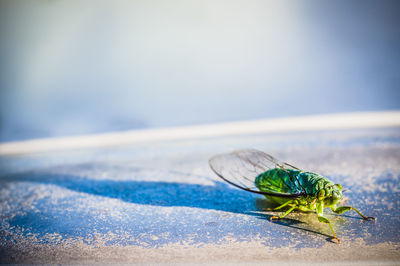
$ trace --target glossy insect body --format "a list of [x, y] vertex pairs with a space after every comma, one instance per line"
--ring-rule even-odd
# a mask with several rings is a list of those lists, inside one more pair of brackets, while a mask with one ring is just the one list
[[271, 220], [283, 218], [292, 211], [296, 209], [303, 211], [315, 211], [318, 216], [318, 220], [329, 225], [333, 235], [333, 238], [340, 242], [337, 238], [329, 220], [324, 216], [323, 209], [329, 207], [334, 213], [341, 214], [350, 210], [356, 211], [359, 215], [365, 219], [376, 219], [373, 217], [366, 217], [356, 209], [350, 206], [336, 206], [342, 200], [342, 186], [339, 184], [335, 184], [327, 178], [315, 173], [303, 171], [287, 163], [281, 162], [269, 155], [263, 152], [255, 150], [241, 150], [226, 154], [214, 156], [209, 162], [213, 171], [225, 181], [237, 187], [247, 191], [263, 195], [270, 200], [281, 205], [274, 209], [276, 211], [288, 206], [288, 210], [280, 216], [272, 216]]
[[316, 209], [318, 204], [322, 204], [326, 207], [336, 207], [342, 198], [342, 186], [339, 184], [335, 184], [328, 179], [321, 176], [321, 175], [309, 172], [303, 172], [299, 170], [277, 168], [273, 168], [257, 176], [255, 180], [255, 186], [262, 192], [281, 192], [289, 194], [296, 194], [300, 195], [298, 198], [294, 199], [265, 195], [269, 199], [279, 204], [284, 204], [290, 201], [297, 206], [297, 208], [303, 211], [312, 211]]

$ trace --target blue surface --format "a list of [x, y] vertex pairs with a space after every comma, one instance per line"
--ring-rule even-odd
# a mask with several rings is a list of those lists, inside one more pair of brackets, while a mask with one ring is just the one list
[[[376, 222], [364, 221], [354, 212], [336, 215], [327, 210], [327, 216], [331, 221], [339, 238], [351, 248], [361, 239], [366, 246], [383, 244], [398, 245], [400, 241], [400, 217], [396, 210], [400, 208], [400, 145], [399, 129], [381, 129], [377, 130], [366, 130], [311, 132], [247, 136], [152, 143], [103, 149], [93, 149], [1, 157], [0, 198], [1, 231], [0, 236], [0, 254], [4, 262], [22, 262], [18, 258], [24, 254], [25, 261], [32, 261], [28, 246], [42, 245], [54, 248], [77, 240], [93, 248], [99, 248], [99, 240], [104, 247], [141, 247], [153, 249], [174, 245], [198, 247], [210, 244], [217, 246], [232, 242], [239, 243], [257, 242], [267, 247], [281, 248], [290, 247], [294, 250], [305, 248], [320, 249], [330, 242], [330, 229], [324, 224], [319, 223], [314, 213], [292, 213], [283, 220], [272, 222], [268, 219], [274, 212], [263, 212], [263, 208], [273, 206], [263, 197], [239, 190], [226, 184], [213, 174], [207, 164], [208, 158], [216, 153], [243, 147], [256, 147], [269, 152], [301, 168], [318, 172], [343, 185], [348, 204], [357, 208], [367, 215], [378, 217]], [[52, 261], [44, 252], [41, 262]], [[377, 246], [376, 253], [383, 253], [382, 247]]]
[[[37, 200], [23, 213], [6, 220], [10, 227], [25, 229], [25, 234], [35, 234], [39, 243], [56, 244], [43, 237], [47, 234], [58, 233], [63, 239], [74, 238], [81, 238], [88, 244], [96, 234], [116, 234], [116, 239], [107, 240], [106, 245], [139, 245], [149, 247], [155, 247], [166, 244], [189, 241], [193, 244], [210, 243], [218, 243], [227, 235], [231, 235], [238, 240], [249, 240], [262, 235], [264, 245], [287, 246], [297, 242], [296, 248], [321, 246], [329, 237], [329, 233], [320, 226], [317, 230], [290, 216], [282, 221], [274, 222], [269, 221], [270, 214], [259, 213], [263, 207], [271, 206], [266, 200], [227, 186], [225, 183], [217, 182], [213, 186], [193, 185], [181, 183], [134, 181], [99, 181], [71, 176], [63, 176], [39, 174], [37, 178], [32, 174], [13, 178], [13, 182], [23, 182], [14, 190], [23, 192], [21, 196], [37, 186], [37, 182], [46, 185], [50, 190], [54, 185], [69, 190], [69, 194], [56, 201], [51, 197], [45, 197]], [[384, 192], [358, 193], [359, 187], [351, 188], [351, 203], [366, 214], [378, 217], [378, 223], [365, 222], [356, 214], [351, 212], [339, 217], [328, 215], [334, 222], [338, 232], [343, 237], [362, 236], [367, 243], [373, 244], [391, 241], [399, 242], [400, 234], [398, 230], [400, 223], [398, 214], [390, 212], [399, 208], [399, 192], [392, 192], [400, 188], [399, 176], [386, 175], [376, 180], [378, 184], [388, 189]], [[107, 206], [113, 200], [111, 206], [118, 209], [118, 217], [112, 216], [112, 210]], [[174, 207], [166, 218], [163, 212], [164, 207]], [[3, 217], [11, 217], [13, 213], [3, 212]], [[296, 228], [296, 234], [284, 227]], [[343, 177], [334, 179], [343, 184]], [[374, 199], [374, 206], [365, 203]], [[132, 236], [125, 239], [120, 234]], [[88, 208], [80, 207], [88, 202]], [[316, 216], [312, 214], [300, 214], [306, 216]], [[351, 232], [357, 228], [357, 232]], [[53, 189], [57, 192], [59, 188]], [[158, 239], [154, 240], [155, 235]]]

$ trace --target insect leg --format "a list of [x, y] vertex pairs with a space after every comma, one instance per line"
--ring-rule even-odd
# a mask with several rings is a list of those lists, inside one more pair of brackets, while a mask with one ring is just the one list
[[332, 226], [329, 220], [330, 219], [328, 219], [325, 217], [321, 215], [318, 215], [318, 218], [319, 222], [323, 223], [327, 223], [329, 226], [332, 232], [333, 236], [333, 238], [337, 240], [339, 244], [340, 242], [341, 241], [337, 238]]
[[268, 211], [274, 210], [272, 211], [278, 210], [284, 207], [293, 202], [293, 200], [290, 200], [281, 205], [277, 207], [272, 209], [270, 208], [266, 208], [263, 210]]
[[284, 218], [285, 216], [294, 210], [297, 206], [294, 206], [292, 207], [288, 210], [282, 215], [278, 217], [276, 216], [272, 216], [271, 215], [270, 220], [276, 220]]
[[323, 203], [318, 203], [316, 208], [319, 222], [323, 223], [327, 223], [332, 231], [333, 237], [335, 239], [340, 243], [340, 240], [337, 238], [333, 228], [330, 222], [327, 218], [323, 216]]
[[331, 208], [331, 209], [334, 213], [341, 214], [342, 214], [347, 211], [352, 210], [356, 211], [363, 219], [368, 220], [370, 219], [373, 220], [377, 219], [374, 217], [368, 217], [364, 215], [359, 211], [355, 208], [350, 206], [340, 206], [335, 209]]

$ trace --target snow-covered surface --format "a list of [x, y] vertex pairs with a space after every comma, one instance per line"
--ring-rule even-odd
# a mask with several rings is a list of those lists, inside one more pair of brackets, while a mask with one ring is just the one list
[[[63, 263], [122, 262], [154, 263], [187, 262], [193, 263], [212, 262], [262, 262], [267, 261], [358, 262], [363, 261], [395, 264], [400, 258], [400, 217], [398, 211], [400, 207], [400, 128], [377, 128], [254, 134], [173, 140], [148, 141], [119, 146], [75, 149], [16, 155], [4, 155], [0, 157], [0, 262]], [[240, 148], [256, 148], [267, 152], [300, 168], [321, 173], [346, 188], [346, 204], [356, 207], [367, 215], [378, 217], [376, 222], [364, 221], [353, 211], [340, 216], [326, 212], [342, 242], [339, 246], [331, 242], [329, 226], [319, 223], [314, 213], [292, 213], [281, 221], [271, 222], [268, 218], [274, 213], [261, 211], [271, 204], [262, 197], [239, 190], [223, 182], [210, 169], [206, 161], [215, 154]]]

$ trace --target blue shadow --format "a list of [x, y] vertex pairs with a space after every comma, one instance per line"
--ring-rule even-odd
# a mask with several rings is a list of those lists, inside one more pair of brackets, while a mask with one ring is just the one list
[[[174, 182], [129, 180], [125, 181], [117, 180], [102, 180], [79, 177], [79, 176], [42, 173], [24, 173], [16, 175], [0, 178], [0, 182], [33, 182], [56, 185], [62, 187], [78, 192], [84, 193], [122, 200], [126, 202], [146, 205], [170, 207], [175, 206], [220, 210], [237, 213], [249, 214], [249, 211], [256, 211], [257, 209], [254, 203], [256, 195], [234, 188], [224, 182], [214, 181], [214, 185], [205, 185]], [[266, 208], [269, 202], [265, 200]]]

